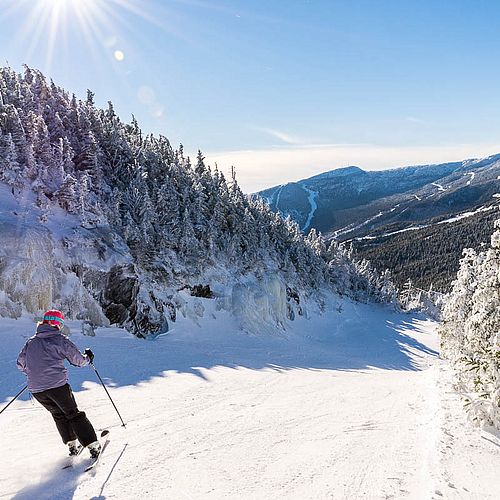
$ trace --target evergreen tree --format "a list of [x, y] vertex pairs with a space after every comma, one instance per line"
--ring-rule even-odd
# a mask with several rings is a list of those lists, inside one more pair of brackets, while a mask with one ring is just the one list
[[470, 250], [465, 251], [456, 280], [453, 284], [453, 290], [445, 300], [441, 330], [442, 340], [442, 353], [451, 361], [457, 372], [457, 384], [465, 398], [467, 408], [472, 419], [479, 423], [486, 423], [500, 428], [500, 222], [496, 222], [496, 229], [491, 238], [491, 248], [478, 254]]
[[150, 273], [151, 282], [157, 280], [161, 269], [161, 287], [185, 285], [203, 278], [205, 270], [224, 269], [231, 270], [236, 279], [249, 273], [261, 277], [267, 273], [276, 273], [291, 288], [302, 289], [307, 294], [327, 286], [358, 300], [389, 300], [389, 276], [381, 276], [366, 262], [358, 261], [347, 248], [333, 244], [327, 246], [325, 238], [313, 230], [305, 237], [296, 223], [273, 212], [261, 198], [245, 196], [238, 184], [234, 167], [228, 182], [216, 166], [212, 171], [200, 150], [193, 165], [181, 145], [175, 152], [166, 138], [143, 134], [134, 116], [130, 124], [121, 122], [110, 101], [106, 110], [96, 109], [93, 92], [88, 91], [84, 102], [48, 81], [41, 73], [26, 67], [22, 76], [7, 68], [0, 69], [0, 180], [17, 189], [31, 189], [36, 193], [37, 205], [43, 210], [42, 221], [46, 221], [56, 204], [80, 218], [82, 224], [90, 230], [98, 224], [107, 224], [111, 235], [125, 245], [140, 273]]
[[15, 188], [20, 188], [23, 184], [23, 174], [21, 166], [19, 163], [15, 145], [10, 132], [6, 135], [0, 135], [0, 180]]

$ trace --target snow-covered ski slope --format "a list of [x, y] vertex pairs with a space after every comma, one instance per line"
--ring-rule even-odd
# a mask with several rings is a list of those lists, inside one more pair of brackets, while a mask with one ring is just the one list
[[[72, 339], [82, 348], [89, 346], [96, 352], [95, 364], [110, 387], [110, 392], [128, 425], [124, 430], [91, 368], [71, 369], [71, 380], [79, 404], [98, 429], [111, 428], [113, 436], [94, 475], [83, 473], [86, 451], [72, 469], [60, 470], [66, 451], [46, 410], [28, 400], [16, 402], [0, 417], [0, 446], [2, 462], [0, 469], [0, 498], [22, 499], [355, 499], [402, 498], [425, 499], [491, 499], [500, 497], [500, 437], [493, 432], [470, 427], [458, 397], [452, 390], [447, 363], [439, 359], [435, 324], [422, 317], [395, 313], [389, 309], [332, 299], [324, 316], [296, 320], [291, 331], [258, 336], [238, 333], [229, 315], [211, 319], [211, 300], [205, 300], [207, 313], [202, 328], [181, 317], [170, 333], [151, 341], [140, 340], [119, 329], [99, 329], [96, 338], [79, 335], [77, 323], [72, 323]], [[5, 403], [25, 381], [15, 368], [16, 353], [35, 327], [28, 318], [1, 321], [0, 400]]]

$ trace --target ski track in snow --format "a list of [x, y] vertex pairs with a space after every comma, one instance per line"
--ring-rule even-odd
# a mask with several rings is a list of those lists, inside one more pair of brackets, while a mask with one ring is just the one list
[[[60, 470], [65, 451], [47, 411], [29, 401], [17, 401], [2, 415], [1, 454], [9, 459], [0, 470], [0, 498], [35, 500], [96, 499], [361, 499], [409, 498], [414, 499], [498, 499], [500, 444], [499, 436], [471, 427], [466, 421], [461, 402], [451, 388], [448, 365], [437, 357], [438, 338], [434, 323], [422, 317], [395, 313], [386, 308], [341, 301], [342, 313], [333, 310], [308, 321], [300, 318], [285, 336], [250, 336], [236, 333], [228, 323], [209, 321], [200, 329], [181, 317], [171, 333], [154, 341], [138, 340], [117, 329], [99, 329], [96, 337], [71, 336], [80, 347], [90, 346], [96, 354], [95, 362], [128, 426], [123, 430], [109, 400], [89, 369], [71, 369], [70, 376], [79, 405], [98, 428], [111, 428], [111, 440], [94, 475], [82, 473], [84, 459], [69, 470]], [[2, 353], [0, 398], [3, 402], [25, 379], [15, 371], [15, 356], [34, 326], [27, 319], [2, 321]], [[210, 300], [204, 300], [208, 314], [211, 310]]]
[[310, 226], [314, 215], [317, 209], [317, 205], [316, 201], [318, 194], [319, 193], [303, 185], [301, 185], [304, 190], [308, 192], [308, 199], [310, 206], [310, 210], [307, 219], [303, 228], [302, 227], [302, 231], [306, 231]]

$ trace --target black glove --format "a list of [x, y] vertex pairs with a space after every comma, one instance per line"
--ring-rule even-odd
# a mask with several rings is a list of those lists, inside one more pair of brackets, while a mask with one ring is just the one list
[[90, 348], [86, 348], [84, 352], [84, 353], [89, 359], [90, 363], [93, 363], [94, 358], [94, 354]]

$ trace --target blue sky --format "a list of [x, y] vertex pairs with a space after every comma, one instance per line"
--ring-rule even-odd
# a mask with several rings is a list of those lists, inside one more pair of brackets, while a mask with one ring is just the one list
[[88, 87], [96, 93], [96, 103], [104, 107], [109, 99], [125, 121], [134, 113], [145, 132], [163, 133], [176, 145], [182, 142], [189, 153], [201, 149], [212, 164], [215, 160], [224, 171], [234, 164], [243, 189], [251, 191], [354, 163], [368, 169], [460, 159], [500, 152], [500, 93], [497, 86], [500, 79], [500, 2], [480, 0], [343, 0], [261, 0], [0, 0], [0, 61], [20, 70], [23, 63], [41, 69], [59, 84], [83, 98]]

